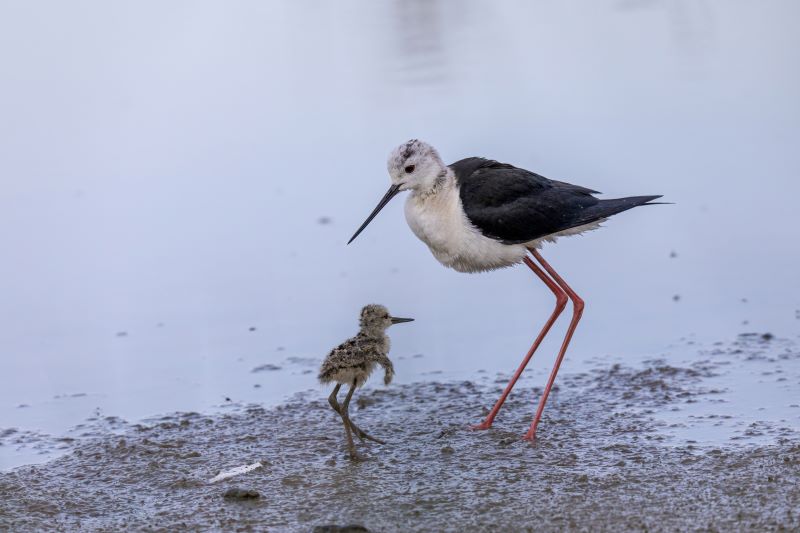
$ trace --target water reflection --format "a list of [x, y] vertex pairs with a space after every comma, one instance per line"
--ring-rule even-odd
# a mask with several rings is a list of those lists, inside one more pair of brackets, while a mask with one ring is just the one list
[[622, 11], [651, 11], [665, 13], [672, 45], [684, 54], [686, 61], [693, 57], [695, 61], [701, 61], [705, 54], [706, 48], [713, 45], [715, 38], [715, 14], [712, 6], [708, 1], [664, 0], [620, 0], [617, 4], [617, 8]]
[[412, 0], [396, 0], [394, 4], [391, 20], [397, 40], [398, 57], [400, 61], [399, 74], [405, 83], [416, 84], [435, 84], [446, 80], [448, 76], [447, 53], [445, 41], [451, 25], [442, 22], [444, 5], [438, 1]]

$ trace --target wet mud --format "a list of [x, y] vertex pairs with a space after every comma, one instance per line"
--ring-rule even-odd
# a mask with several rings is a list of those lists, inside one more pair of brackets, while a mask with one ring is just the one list
[[[547, 408], [534, 445], [520, 439], [530, 422], [540, 389], [520, 383], [490, 431], [467, 431], [467, 424], [477, 422], [499, 395], [504, 376], [485, 376], [477, 381], [427, 382], [365, 390], [354, 400], [353, 421], [388, 444], [356, 443], [363, 460], [355, 463], [348, 458], [341, 421], [326, 403], [327, 390], [308, 391], [272, 410], [250, 405], [216, 415], [181, 413], [130, 426], [123, 432], [77, 441], [68, 453], [43, 465], [21, 467], [0, 475], [0, 530], [177, 531], [183, 530], [270, 531], [411, 531], [710, 530], [800, 530], [800, 437], [792, 425], [766, 421], [730, 426], [734, 434], [721, 443], [703, 445], [672, 431], [694, 427], [690, 416], [673, 414], [693, 404], [706, 405], [701, 423], [718, 424], [731, 418], [714, 410], [723, 407], [725, 392], [715, 380], [731, 365], [754, 363], [794, 380], [799, 354], [794, 344], [759, 336], [743, 336], [727, 346], [717, 346], [689, 365], [679, 366], [655, 359], [638, 366], [609, 365], [562, 377]], [[262, 465], [228, 477], [222, 474], [255, 462]]]

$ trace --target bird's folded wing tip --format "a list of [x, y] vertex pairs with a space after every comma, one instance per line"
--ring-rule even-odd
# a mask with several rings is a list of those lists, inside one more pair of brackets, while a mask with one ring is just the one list
[[672, 205], [675, 203], [673, 202], [657, 201], [659, 202], [653, 201], [659, 199], [663, 197], [663, 195], [653, 195], [649, 197], [649, 198], [643, 205]]

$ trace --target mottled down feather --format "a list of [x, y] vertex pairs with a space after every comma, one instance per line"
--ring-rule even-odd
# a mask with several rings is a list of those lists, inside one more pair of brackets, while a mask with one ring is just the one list
[[360, 387], [364, 384], [377, 365], [384, 368], [384, 383], [389, 385], [394, 375], [394, 366], [388, 357], [389, 341], [387, 335], [370, 336], [360, 331], [358, 335], [344, 342], [332, 350], [322, 363], [318, 377], [321, 383], [337, 382], [344, 384], [355, 384]]

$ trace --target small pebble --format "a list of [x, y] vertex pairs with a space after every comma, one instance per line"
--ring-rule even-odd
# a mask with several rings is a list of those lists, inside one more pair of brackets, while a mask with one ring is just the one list
[[226, 491], [223, 495], [224, 499], [245, 500], [256, 499], [260, 498], [260, 493], [253, 489], [231, 488]]

